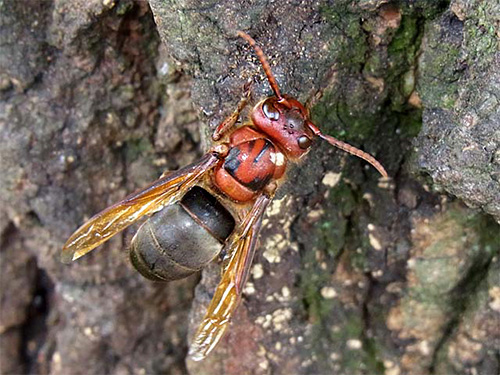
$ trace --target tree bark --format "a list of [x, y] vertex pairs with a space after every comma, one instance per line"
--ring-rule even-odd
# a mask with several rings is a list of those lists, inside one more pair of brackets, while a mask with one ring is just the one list
[[[273, 374], [495, 374], [499, 372], [500, 319], [499, 234], [500, 208], [500, 83], [498, 41], [498, 4], [476, 0], [427, 1], [229, 1], [159, 0], [27, 1], [5, 1], [0, 4], [0, 197], [1, 269], [0, 370], [1, 374], [137, 374]], [[287, 173], [287, 181], [267, 211], [252, 272], [228, 334], [203, 363], [186, 358], [189, 342], [218, 282], [220, 267], [215, 263], [198, 276], [166, 284], [148, 282], [132, 269], [125, 254], [136, 226], [69, 266], [59, 263], [60, 249], [67, 238], [86, 218], [157, 178], [164, 170], [174, 170], [199, 158], [208, 146], [209, 135], [218, 122], [233, 111], [249, 78], [253, 83], [253, 103], [272, 94], [253, 51], [234, 32], [246, 30], [265, 51], [282, 91], [312, 105], [312, 120], [322, 130], [377, 156], [393, 178], [389, 183], [378, 180], [377, 172], [361, 161], [318, 141], [304, 162]]]

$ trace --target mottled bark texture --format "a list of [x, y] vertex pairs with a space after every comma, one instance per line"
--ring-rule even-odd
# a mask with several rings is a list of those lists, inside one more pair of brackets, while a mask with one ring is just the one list
[[[473, 0], [435, 1], [269, 1], [119, 0], [9, 0], [0, 2], [0, 282], [0, 373], [5, 374], [354, 374], [497, 374], [500, 366], [500, 271], [499, 256], [500, 186], [500, 55], [498, 51], [500, 5], [496, 2]], [[219, 269], [215, 263], [199, 276], [167, 284], [148, 282], [130, 267], [126, 251], [133, 229], [109, 241], [104, 247], [69, 266], [58, 263], [62, 243], [85, 218], [170, 170], [194, 161], [206, 148], [211, 129], [236, 106], [246, 80], [253, 80], [254, 101], [271, 93], [253, 53], [234, 33], [241, 29], [252, 35], [267, 53], [282, 91], [312, 103], [313, 121], [325, 131], [375, 155], [386, 166], [394, 181], [380, 184], [376, 172], [361, 161], [319, 142], [303, 163], [288, 173], [289, 179], [266, 214], [258, 252], [245, 293], [230, 330], [214, 353], [203, 363], [186, 360], [188, 342], [218, 281]]]

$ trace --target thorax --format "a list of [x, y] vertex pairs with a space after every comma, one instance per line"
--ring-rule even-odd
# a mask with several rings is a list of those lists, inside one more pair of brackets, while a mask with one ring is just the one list
[[214, 176], [214, 183], [220, 190], [234, 200], [244, 202], [252, 199], [271, 181], [281, 178], [285, 171], [287, 161], [284, 154], [280, 151], [276, 145], [263, 134], [255, 130], [248, 126], [245, 126], [235, 131], [230, 137], [230, 149], [228, 154], [225, 158], [216, 168]]

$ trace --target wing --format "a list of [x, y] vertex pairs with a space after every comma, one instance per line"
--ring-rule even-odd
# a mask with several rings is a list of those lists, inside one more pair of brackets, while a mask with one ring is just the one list
[[216, 165], [218, 158], [215, 153], [208, 153], [197, 162], [179, 170], [162, 177], [145, 188], [128, 196], [121, 201], [107, 208], [94, 216], [79, 228], [67, 241], [63, 248], [61, 259], [65, 264], [79, 258], [92, 250], [145, 215], [149, 215], [178, 200], [198, 181], [205, 172]]
[[198, 361], [203, 359], [210, 353], [220, 340], [228, 327], [232, 316], [237, 306], [248, 275], [255, 251], [255, 247], [261, 224], [263, 214], [272, 197], [262, 195], [257, 200], [252, 209], [242, 222], [229, 238], [224, 248], [228, 255], [228, 260], [224, 266], [221, 280], [209, 305], [206, 314], [197, 331], [190, 348], [189, 354], [193, 360]]

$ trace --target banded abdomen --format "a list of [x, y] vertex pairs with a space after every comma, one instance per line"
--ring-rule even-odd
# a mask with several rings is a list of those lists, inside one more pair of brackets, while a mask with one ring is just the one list
[[166, 207], [149, 218], [139, 229], [133, 239], [130, 250], [130, 256], [132, 264], [144, 277], [157, 281], [170, 281], [186, 277], [202, 269], [220, 253], [223, 243], [233, 230], [235, 226], [234, 218], [226, 208], [212, 195], [202, 188], [194, 186], [183, 198], [180, 202]]

